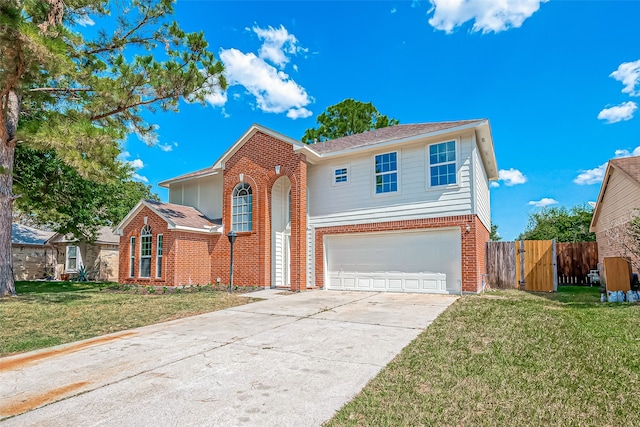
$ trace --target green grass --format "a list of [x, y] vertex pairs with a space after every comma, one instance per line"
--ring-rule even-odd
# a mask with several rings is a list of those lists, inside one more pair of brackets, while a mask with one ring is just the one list
[[388, 426], [445, 425], [492, 426], [499, 425], [548, 426], [639, 426], [640, 420], [640, 305], [600, 303], [598, 287], [567, 287], [554, 294], [535, 294], [516, 291], [498, 291], [479, 296], [464, 296], [446, 311], [399, 355], [326, 425], [332, 426], [351, 425]]
[[222, 292], [210, 291], [175, 293], [163, 294], [161, 290], [152, 295], [115, 292], [104, 290], [108, 285], [88, 282], [16, 282], [17, 297], [0, 298], [0, 317], [2, 324], [0, 331], [0, 356], [52, 346], [164, 321], [222, 309], [251, 302], [252, 299]]

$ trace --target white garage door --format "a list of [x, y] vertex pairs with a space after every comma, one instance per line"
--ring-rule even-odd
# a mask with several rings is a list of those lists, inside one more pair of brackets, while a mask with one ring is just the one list
[[340, 235], [325, 235], [324, 241], [327, 288], [335, 290], [353, 290], [432, 293], [459, 293], [461, 288], [461, 243], [460, 230], [456, 228], [425, 231], [344, 234]]

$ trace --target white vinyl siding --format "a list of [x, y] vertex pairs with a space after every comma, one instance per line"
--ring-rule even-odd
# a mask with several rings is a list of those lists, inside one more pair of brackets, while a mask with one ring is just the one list
[[169, 192], [169, 202], [182, 205], [192, 206], [196, 208], [208, 217], [215, 219], [222, 217], [222, 197], [223, 177], [221, 173], [215, 175], [198, 178], [183, 182], [171, 185]]
[[404, 146], [398, 152], [398, 169], [399, 191], [387, 197], [378, 197], [375, 193], [375, 174], [373, 168], [373, 155], [386, 153], [390, 150], [382, 150], [378, 153], [366, 154], [349, 157], [349, 186], [329, 186], [325, 184], [333, 177], [334, 169], [344, 163], [344, 159], [308, 166], [308, 189], [313, 196], [309, 201], [309, 223], [315, 227], [366, 223], [471, 214], [472, 210], [471, 172], [472, 152], [474, 147], [473, 132], [468, 132], [459, 137], [459, 148], [457, 164], [458, 185], [429, 188], [427, 184], [428, 176], [426, 148], [430, 143], [450, 141], [451, 138], [430, 141]]
[[485, 226], [489, 231], [491, 226], [490, 203], [490, 194], [489, 183], [486, 172], [483, 167], [479, 149], [475, 146], [472, 154], [473, 164], [474, 185], [473, 189], [474, 211]]

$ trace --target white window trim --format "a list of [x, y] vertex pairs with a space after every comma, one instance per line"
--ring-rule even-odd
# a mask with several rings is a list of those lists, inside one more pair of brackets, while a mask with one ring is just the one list
[[[140, 233], [139, 254], [139, 259], [140, 259], [138, 271], [138, 277], [141, 278], [147, 279], [151, 278], [151, 269], [150, 267], [149, 276], [142, 276], [142, 258], [148, 258], [150, 264], [152, 259], [153, 249], [153, 242], [152, 235], [153, 237], [152, 231], [149, 235]], [[143, 237], [147, 237], [147, 235], [150, 239], [150, 253], [147, 257], [142, 255], [143, 251], [142, 252]], [[145, 225], [143, 229], [147, 226]]]
[[[67, 247], [66, 245], [65, 264], [65, 272], [71, 273], [75, 273], [76, 272], [80, 269], [81, 265], [81, 261], [80, 250], [79, 246], [73, 245], [68, 245]], [[69, 268], [69, 251], [72, 247], [76, 249], [76, 254], [75, 258], [76, 262], [76, 268], [73, 269]]]
[[[346, 165], [334, 166], [331, 170], [331, 185], [335, 187], [336, 186], [344, 186], [348, 185], [351, 181], [350, 170], [350, 165], [348, 164]], [[341, 169], [345, 169], [346, 171], [346, 181], [338, 182], [336, 182], [336, 174], [335, 176], [336, 171]]]
[[135, 241], [136, 237], [131, 235], [130, 239], [129, 252], [130, 250], [129, 259], [129, 277], [131, 278], [135, 277]]
[[[254, 222], [254, 209], [253, 186], [246, 182], [239, 182], [233, 189], [231, 195], [231, 229], [239, 233], [251, 233], [255, 230], [253, 228]], [[251, 223], [246, 223], [248, 227], [248, 230], [240, 230], [236, 229], [236, 224], [245, 224], [244, 222], [240, 223], [236, 223], [234, 213], [234, 202], [237, 196], [234, 195], [238, 187], [245, 184], [248, 185], [251, 192], [251, 200], [250, 207], [251, 205], [251, 210], [249, 218]]]
[[[426, 175], [426, 190], [437, 190], [457, 188], [461, 187], [460, 182], [460, 138], [455, 138], [436, 142], [429, 144], [425, 147]], [[431, 184], [431, 173], [430, 152], [430, 146], [445, 143], [455, 141], [456, 158], [455, 162], [456, 174], [456, 183], [452, 184], [439, 185], [433, 186]]]
[[[164, 241], [163, 234], [157, 234], [156, 241], [156, 275], [155, 273], [156, 278], [162, 278], [162, 270], [159, 275], [159, 266], [161, 270], [162, 269], [162, 262], [163, 254], [162, 247], [164, 243]], [[162, 244], [160, 244], [160, 240], [162, 237]]]
[[[372, 186], [373, 196], [374, 198], [385, 197], [391, 197], [396, 196], [401, 194], [401, 150], [399, 149], [397, 150], [385, 151], [373, 154], [371, 162], [372, 168], [372, 176], [373, 180]], [[396, 152], [396, 163], [397, 187], [396, 191], [380, 193], [376, 193], [376, 181], [375, 160], [376, 156], [393, 153]]]

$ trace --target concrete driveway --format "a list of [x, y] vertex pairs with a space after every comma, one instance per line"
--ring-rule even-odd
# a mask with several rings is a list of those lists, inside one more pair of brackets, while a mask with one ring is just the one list
[[2, 424], [8, 426], [195, 426], [209, 425], [312, 426], [327, 420], [365, 386], [382, 368], [457, 298], [452, 296], [324, 291], [315, 291], [290, 294], [271, 289], [249, 294], [266, 300], [215, 312], [135, 329], [62, 346], [0, 359], [0, 418], [7, 417]]

